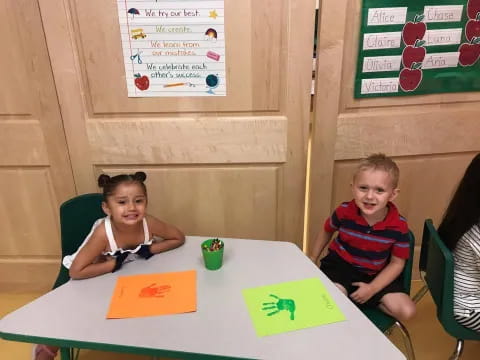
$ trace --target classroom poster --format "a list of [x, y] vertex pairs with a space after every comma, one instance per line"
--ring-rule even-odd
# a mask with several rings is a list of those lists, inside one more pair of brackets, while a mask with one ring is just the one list
[[196, 311], [196, 270], [188, 270], [190, 271], [124, 276], [119, 276], [114, 290], [107, 315], [107, 319], [121, 318], [130, 318], [192, 312]]
[[310, 278], [302, 280], [287, 282], [253, 288], [245, 289], [242, 292], [256, 332], [259, 337], [328, 324], [345, 320], [344, 315], [333, 300], [319, 278]]
[[224, 5], [224, 0], [207, 1], [199, 0], [117, 0], [127, 88], [129, 97], [197, 96], [226, 96], [225, 59]]
[[480, 0], [363, 0], [358, 62], [355, 81], [355, 97], [399, 96], [434, 93], [480, 91]]

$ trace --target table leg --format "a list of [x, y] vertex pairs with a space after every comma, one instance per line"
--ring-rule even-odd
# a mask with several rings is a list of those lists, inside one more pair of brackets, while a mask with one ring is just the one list
[[65, 348], [61, 347], [60, 350], [61, 360], [72, 360], [71, 351], [71, 349], [69, 348]]

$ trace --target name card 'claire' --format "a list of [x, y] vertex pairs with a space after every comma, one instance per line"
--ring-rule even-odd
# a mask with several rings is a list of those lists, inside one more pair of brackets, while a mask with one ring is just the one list
[[383, 32], [381, 33], [368, 33], [364, 34], [363, 45], [363, 50], [385, 49], [392, 48], [396, 48], [400, 47], [401, 37], [401, 32]]

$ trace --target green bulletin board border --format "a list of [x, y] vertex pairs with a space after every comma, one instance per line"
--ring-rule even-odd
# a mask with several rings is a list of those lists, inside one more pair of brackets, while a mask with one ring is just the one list
[[399, 48], [391, 49], [363, 50], [363, 39], [365, 33], [391, 32], [402, 31], [404, 24], [386, 25], [373, 25], [367, 26], [368, 18], [368, 9], [373, 8], [398, 7], [407, 7], [406, 22], [414, 20], [415, 15], [423, 13], [424, 6], [463, 5], [461, 21], [457, 22], [443, 22], [427, 23], [427, 30], [455, 28], [462, 28], [461, 44], [432, 46], [426, 47], [427, 53], [456, 52], [462, 43], [467, 42], [464, 29], [468, 20], [467, 11], [467, 0], [363, 0], [361, 15], [361, 23], [359, 49], [354, 88], [354, 98], [406, 96], [426, 94], [457, 92], [480, 91], [480, 59], [472, 66], [464, 67], [460, 66], [440, 69], [429, 69], [423, 70], [423, 77], [419, 86], [413, 91], [404, 92], [399, 85], [397, 93], [385, 93], [361, 94], [361, 79], [397, 77], [403, 66], [401, 63], [399, 71], [362, 72], [364, 57], [401, 55], [405, 46], [402, 40]]

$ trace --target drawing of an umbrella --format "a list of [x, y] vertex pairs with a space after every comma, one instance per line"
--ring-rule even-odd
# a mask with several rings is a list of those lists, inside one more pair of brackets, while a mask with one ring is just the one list
[[129, 14], [132, 14], [132, 18], [134, 18], [134, 15], [138, 15], [140, 14], [138, 10], [135, 8], [130, 8], [128, 11]]

